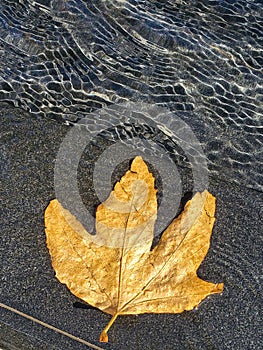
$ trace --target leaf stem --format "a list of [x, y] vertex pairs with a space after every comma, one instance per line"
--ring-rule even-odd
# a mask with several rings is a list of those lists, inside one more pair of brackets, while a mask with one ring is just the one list
[[107, 333], [110, 328], [115, 321], [119, 314], [117, 313], [113, 315], [111, 319], [107, 325], [103, 330], [100, 336], [100, 342], [108, 342], [108, 337]]

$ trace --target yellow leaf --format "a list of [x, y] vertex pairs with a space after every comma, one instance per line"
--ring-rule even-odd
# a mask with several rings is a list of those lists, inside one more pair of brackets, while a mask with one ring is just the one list
[[52, 265], [60, 282], [66, 284], [73, 294], [95, 307], [113, 316], [101, 334], [100, 341], [108, 342], [107, 331], [119, 315], [150, 313], [179, 313], [185, 310], [190, 310], [197, 306], [208, 294], [219, 293], [223, 290], [223, 283], [215, 284], [204, 281], [197, 276], [196, 272], [209, 248], [212, 229], [214, 223], [215, 199], [208, 191], [197, 193], [186, 205], [181, 215], [175, 218], [163, 234], [157, 246], [151, 251], [155, 221], [157, 214], [156, 190], [154, 186], [154, 179], [141, 157], [136, 157], [131, 164], [131, 168], [115, 186], [108, 199], [98, 206], [96, 214], [96, 235], [92, 236], [84, 229], [80, 222], [55, 199], [51, 201], [45, 212], [45, 219], [47, 244], [52, 260]]

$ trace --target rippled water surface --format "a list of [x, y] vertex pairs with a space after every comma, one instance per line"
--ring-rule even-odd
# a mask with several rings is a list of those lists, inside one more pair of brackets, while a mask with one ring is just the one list
[[91, 111], [112, 103], [128, 101], [141, 101], [161, 105], [176, 113], [191, 126], [203, 146], [213, 173], [231, 181], [237, 181], [256, 189], [261, 189], [260, 158], [262, 154], [262, 49], [263, 10], [261, 1], [168, 1], [104, 0], [87, 2], [78, 0], [68, 1], [60, 0], [35, 2], [3, 0], [0, 5], [1, 36], [0, 99], [8, 101], [29, 111], [33, 114], [61, 120], [75, 122], [84, 117]]

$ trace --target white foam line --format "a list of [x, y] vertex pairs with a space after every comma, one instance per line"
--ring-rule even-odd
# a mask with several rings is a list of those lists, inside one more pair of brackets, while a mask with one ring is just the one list
[[42, 321], [35, 318], [20, 311], [2, 303], [0, 303], [0, 307], [4, 308], [32, 321], [41, 325], [52, 330], [70, 338], [81, 343], [90, 347], [97, 350], [104, 350], [104, 349], [88, 342], [65, 331], [59, 329]]

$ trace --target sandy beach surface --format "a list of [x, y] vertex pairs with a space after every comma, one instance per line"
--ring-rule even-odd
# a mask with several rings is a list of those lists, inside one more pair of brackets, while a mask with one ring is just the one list
[[[86, 341], [105, 349], [234, 349], [260, 349], [260, 319], [261, 291], [260, 282], [261, 250], [262, 194], [258, 191], [214, 177], [210, 178], [209, 190], [217, 197], [216, 223], [214, 228], [210, 250], [198, 272], [199, 276], [213, 282], [224, 282], [225, 286], [222, 295], [215, 295], [206, 299], [196, 310], [177, 315], [144, 315], [124, 317], [119, 318], [111, 331], [109, 344], [99, 344], [97, 340], [101, 329], [108, 321], [109, 317], [98, 310], [87, 308], [62, 285], [55, 278], [45, 241], [43, 213], [50, 200], [55, 197], [53, 181], [54, 166], [57, 152], [60, 144], [70, 127], [44, 118], [36, 118], [21, 110], [11, 107], [7, 104], [1, 104], [3, 144], [2, 153], [2, 168], [3, 180], [2, 193], [4, 202], [1, 241], [1, 303], [6, 305]], [[90, 347], [2, 307], [1, 311], [1, 346], [5, 349], [85, 349]]]

